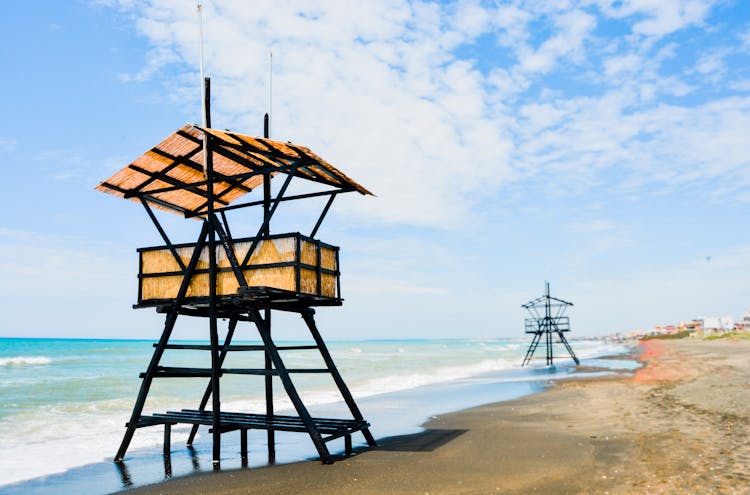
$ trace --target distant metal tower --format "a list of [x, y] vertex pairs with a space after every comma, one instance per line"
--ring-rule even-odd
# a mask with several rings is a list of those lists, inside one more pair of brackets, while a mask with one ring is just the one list
[[[522, 367], [529, 363], [542, 338], [545, 337], [546, 347], [546, 365], [553, 365], [553, 344], [562, 343], [577, 365], [580, 363], [566, 339], [563, 333], [570, 331], [569, 318], [563, 315], [568, 306], [573, 306], [573, 303], [549, 296], [549, 283], [545, 281], [545, 294], [521, 306], [533, 317], [525, 319], [525, 333], [534, 335], [523, 362]], [[560, 342], [553, 342], [553, 332], [559, 336]]]

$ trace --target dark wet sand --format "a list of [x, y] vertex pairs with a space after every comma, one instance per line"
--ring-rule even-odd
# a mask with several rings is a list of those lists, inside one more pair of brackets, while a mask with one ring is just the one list
[[328, 465], [313, 461], [272, 467], [199, 475], [132, 490], [127, 494], [221, 495], [250, 494], [554, 494], [750, 494], [750, 341], [647, 341], [640, 358], [648, 365], [631, 376], [579, 379], [558, 383], [547, 391], [517, 400], [488, 405], [441, 416], [426, 423], [424, 433], [382, 440], [380, 447]]

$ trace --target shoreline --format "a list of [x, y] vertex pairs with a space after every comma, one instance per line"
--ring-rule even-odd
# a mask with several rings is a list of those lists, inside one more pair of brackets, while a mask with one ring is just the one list
[[649, 341], [642, 343], [639, 359], [646, 365], [628, 376], [587, 377], [583, 375], [562, 379], [545, 391], [513, 400], [479, 406], [434, 417], [423, 424], [423, 432], [381, 439], [378, 449], [363, 450], [328, 467], [315, 460], [269, 467], [193, 475], [117, 493], [132, 495], [206, 494], [227, 495], [246, 493], [249, 486], [254, 494], [275, 493], [351, 493], [374, 494], [397, 493], [541, 493], [558, 494], [591, 493], [745, 493], [750, 483], [750, 413], [750, 398], [745, 390], [750, 383], [750, 341]]
[[[610, 368], [624, 370], [636, 366], [635, 362], [617, 362], [603, 357], [613, 354], [620, 358], [627, 358], [625, 346], [614, 346], [609, 349], [600, 349], [590, 345], [582, 357], [585, 364], [591, 364], [591, 369], [575, 368], [572, 361], [561, 360], [553, 371], [548, 368], [504, 368], [409, 388], [359, 398], [358, 403], [366, 417], [374, 426], [373, 434], [379, 439], [422, 432], [420, 425], [436, 414], [460, 410], [494, 402], [504, 401], [539, 392], [549, 386], [550, 381], [564, 380], [583, 371], [591, 374], [613, 372]], [[99, 494], [112, 493], [211, 472], [210, 442], [198, 441], [194, 450], [181, 448], [179, 436], [187, 433], [173, 429], [173, 452], [167, 463], [162, 456], [160, 445], [134, 450], [123, 465], [114, 464], [108, 459], [78, 465], [63, 471], [47, 474], [43, 471], [27, 480], [1, 486], [0, 494], [45, 495], [62, 492]], [[289, 463], [310, 461], [315, 455], [312, 443], [296, 434], [277, 434], [277, 462], [274, 467]], [[268, 465], [265, 449], [265, 431], [250, 431], [250, 448], [249, 471], [255, 471]], [[222, 473], [242, 468], [239, 456], [239, 436], [230, 434], [223, 440]], [[324, 417], [336, 417], [342, 413], [343, 403], [316, 404], [311, 412]], [[480, 358], [489, 353], [494, 354], [499, 362], [508, 359], [501, 353], [498, 357], [496, 348], [479, 346], [475, 352]], [[435, 343], [426, 348], [427, 354], [445, 351], [442, 344]], [[336, 440], [329, 446], [334, 453], [343, 452], [343, 441]], [[357, 434], [353, 438], [355, 448], [364, 446], [362, 439]], [[469, 363], [470, 367], [481, 369], [491, 361], [483, 362], [478, 366]], [[159, 437], [161, 431], [147, 432], [151, 437]], [[410, 371], [419, 380], [425, 379], [418, 372]], [[367, 352], [383, 353], [383, 349], [377, 348]], [[34, 465], [24, 463], [22, 467], [27, 470]], [[443, 374], [453, 368], [442, 366]], [[399, 346], [397, 357], [403, 352]]]

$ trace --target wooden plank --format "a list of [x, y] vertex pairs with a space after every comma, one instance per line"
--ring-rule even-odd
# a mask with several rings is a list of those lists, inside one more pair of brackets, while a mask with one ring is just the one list
[[[194, 344], [168, 344], [165, 349], [199, 350], [210, 350], [210, 345]], [[265, 347], [261, 345], [231, 345], [226, 348], [230, 351], [264, 351]], [[277, 346], [277, 350], [313, 350], [319, 348], [315, 345], [293, 345], [289, 346]], [[157, 343], [152, 345], [156, 347]]]

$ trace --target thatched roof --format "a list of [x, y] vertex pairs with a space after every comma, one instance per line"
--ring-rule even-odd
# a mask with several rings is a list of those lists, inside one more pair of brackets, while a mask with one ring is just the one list
[[157, 208], [187, 216], [206, 215], [208, 208], [204, 170], [203, 141], [204, 134], [210, 134], [214, 177], [214, 207], [218, 209], [226, 206], [262, 184], [264, 173], [278, 174], [294, 172], [296, 176], [347, 191], [357, 191], [368, 196], [373, 194], [307, 148], [298, 145], [187, 124], [118, 172], [98, 185], [97, 190], [139, 202], [141, 197]]

